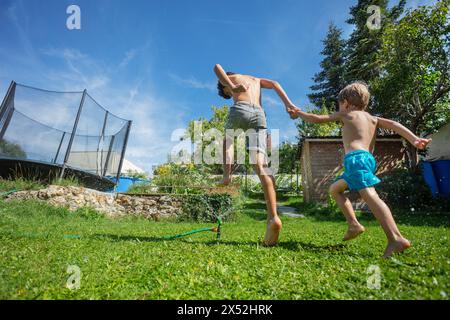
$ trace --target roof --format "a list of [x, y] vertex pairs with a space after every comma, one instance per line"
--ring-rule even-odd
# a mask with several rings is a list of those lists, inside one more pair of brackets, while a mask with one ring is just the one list
[[425, 137], [427, 137], [427, 138], [434, 135], [435, 134], [440, 132], [446, 128], [446, 127], [450, 125], [450, 121], [449, 121], [444, 124], [438, 129], [434, 131], [431, 131], [425, 132]]
[[133, 163], [126, 159], [124, 159], [122, 167], [122, 173], [125, 174], [129, 172], [129, 171], [137, 173], [145, 173], [145, 171], [137, 166], [133, 164]]
[[[315, 136], [307, 137], [303, 136], [299, 142], [298, 145], [298, 150], [297, 157], [298, 159], [301, 155], [304, 142], [313, 142], [311, 141], [320, 142], [341, 142], [343, 138], [341, 137], [343, 136]], [[376, 140], [377, 141], [401, 141], [402, 137], [399, 135], [395, 134], [392, 134], [388, 135], [377, 135]]]
[[[309, 140], [342, 140], [342, 136], [313, 136], [309, 137], [302, 137], [302, 141]], [[394, 135], [379, 135], [375, 138], [378, 140], [386, 139], [393, 140], [401, 139], [401, 136], [396, 134]]]
[[428, 147], [425, 159], [429, 161], [445, 160], [450, 159], [450, 143], [449, 145], [450, 137], [450, 123], [449, 122], [432, 135], [427, 136], [427, 138], [431, 138], [433, 139], [432, 143]]
[[[342, 141], [342, 136], [313, 136], [309, 137], [302, 137], [298, 144], [299, 149], [303, 148], [302, 147], [304, 142], [308, 142], [315, 141], [319, 142]], [[394, 141], [401, 140], [401, 136], [396, 134], [394, 135], [379, 135], [376, 137], [376, 141]]]

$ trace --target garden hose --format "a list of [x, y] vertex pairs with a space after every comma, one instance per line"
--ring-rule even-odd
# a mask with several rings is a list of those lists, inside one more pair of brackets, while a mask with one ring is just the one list
[[[221, 231], [222, 223], [223, 223], [221, 218], [216, 216], [218, 223], [217, 227], [211, 228], [205, 228], [193, 230], [192, 231], [181, 234], [170, 236], [163, 237], [162, 239], [167, 240], [174, 240], [194, 234], [204, 232], [212, 232], [217, 233], [217, 240], [220, 241], [221, 237]], [[6, 192], [0, 193], [0, 198], [4, 198], [10, 195], [19, 191], [20, 190], [14, 189], [11, 190]], [[82, 237], [78, 235], [64, 235], [64, 238], [69, 239], [79, 239]], [[25, 237], [30, 237], [30, 235], [25, 235]], [[34, 236], [36, 235], [31, 235]]]
[[4, 192], [0, 193], [0, 198], [4, 198], [10, 195], [19, 191], [20, 190], [14, 189], [11, 190], [6, 192]]
[[222, 221], [219, 217], [218, 219], [218, 226], [213, 228], [204, 228], [195, 230], [181, 234], [172, 236], [167, 236], [162, 238], [165, 240], [173, 240], [184, 237], [194, 234], [204, 232], [212, 232], [217, 233], [217, 240], [220, 240], [221, 238], [221, 231]]
[[[0, 236], [13, 236], [21, 238], [40, 239], [48, 239], [50, 235], [49, 233], [39, 233], [31, 232], [19, 233], [15, 233], [9, 232], [11, 233], [0, 233]], [[63, 238], [66, 239], [81, 239], [81, 235], [64, 235]]]

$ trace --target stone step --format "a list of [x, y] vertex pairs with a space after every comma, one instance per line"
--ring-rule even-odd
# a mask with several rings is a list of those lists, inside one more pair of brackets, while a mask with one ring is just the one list
[[292, 207], [279, 205], [278, 204], [277, 209], [278, 213], [283, 216], [294, 218], [305, 218], [305, 216], [301, 214], [297, 214], [297, 209]]

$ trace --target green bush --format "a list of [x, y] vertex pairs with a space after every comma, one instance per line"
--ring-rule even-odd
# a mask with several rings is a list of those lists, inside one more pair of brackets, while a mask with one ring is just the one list
[[217, 218], [219, 217], [224, 221], [228, 221], [232, 220], [236, 217], [235, 212], [235, 207], [233, 204], [233, 198], [227, 194], [197, 194], [186, 196], [183, 202], [182, 209], [182, 213], [179, 218], [180, 220], [185, 221], [208, 222], [217, 222]]
[[26, 154], [21, 147], [17, 144], [11, 143], [1, 138], [0, 143], [0, 154], [12, 157], [26, 159], [27, 155]]
[[22, 178], [18, 178], [14, 180], [0, 178], [0, 191], [4, 192], [14, 190], [38, 190], [44, 188], [45, 186], [44, 184], [37, 180], [29, 180]]
[[[174, 163], [170, 163], [159, 166], [155, 171], [151, 184], [143, 185], [136, 189], [132, 189], [131, 191], [138, 190], [142, 191], [148, 188], [148, 193], [165, 193], [186, 194], [200, 194], [204, 192], [204, 189], [195, 187], [212, 187], [217, 184], [211, 171], [213, 169], [205, 165], [195, 165], [191, 164], [183, 165], [179, 165]], [[143, 193], [147, 193], [147, 192], [140, 192]]]
[[73, 186], [74, 187], [82, 187], [83, 185], [80, 181], [79, 179], [74, 176], [69, 176], [67, 177], [62, 179], [58, 178], [53, 179], [51, 183], [51, 184], [60, 186], [65, 187]]
[[24, 177], [17, 175], [19, 176], [12, 177], [8, 179], [0, 178], [0, 191], [4, 192], [14, 190], [20, 191], [33, 190], [37, 190], [46, 188], [49, 184], [67, 187], [69, 186], [82, 187], [83, 183], [78, 180], [75, 176], [69, 176], [63, 179], [55, 178], [51, 180], [47, 181], [47, 179], [39, 179], [43, 177], [36, 176], [29, 176], [28, 178]]
[[432, 194], [429, 188], [423, 178], [420, 174], [411, 173], [405, 169], [400, 169], [394, 171], [384, 178], [383, 180], [377, 188], [381, 198], [387, 202], [392, 207], [398, 209], [404, 209], [413, 213], [417, 211], [427, 211], [450, 212], [450, 199], [437, 198], [433, 198]]
[[327, 208], [330, 213], [339, 213], [341, 212], [339, 207], [336, 201], [330, 193], [328, 193], [327, 196]]
[[[278, 174], [274, 176], [275, 180], [275, 185], [277, 190], [287, 192], [285, 191], [297, 192], [297, 178], [295, 175], [285, 174]], [[263, 192], [262, 186], [259, 180], [254, 180], [249, 176], [247, 180], [247, 191], [254, 193], [259, 193]], [[242, 191], [246, 190], [245, 181], [245, 177], [243, 177], [239, 182]], [[299, 188], [301, 191], [301, 183], [299, 183]]]
[[88, 207], [83, 207], [85, 208], [80, 208], [75, 211], [75, 215], [76, 215], [85, 219], [90, 220], [99, 220], [104, 219], [105, 216], [99, 212], [92, 208]]

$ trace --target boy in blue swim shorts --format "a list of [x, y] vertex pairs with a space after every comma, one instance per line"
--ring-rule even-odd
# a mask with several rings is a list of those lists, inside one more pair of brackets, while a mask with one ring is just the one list
[[363, 150], [355, 150], [357, 151], [352, 151], [347, 154], [344, 159], [344, 174], [335, 180], [343, 179], [347, 183], [349, 190], [355, 190], [357, 191], [374, 186], [381, 182], [381, 181], [375, 174], [377, 166], [376, 161], [374, 157], [370, 152]]
[[355, 238], [364, 232], [365, 228], [361, 225], [357, 219], [351, 203], [344, 193], [347, 189], [357, 190], [381, 225], [388, 239], [387, 247], [384, 253], [384, 257], [389, 257], [396, 253], [402, 252], [411, 246], [410, 242], [401, 234], [386, 203], [380, 199], [374, 187], [381, 181], [375, 174], [376, 170], [376, 161], [372, 154], [374, 150], [377, 128], [393, 130], [419, 149], [425, 149], [431, 140], [418, 137], [402, 125], [394, 121], [373, 116], [365, 111], [369, 103], [370, 95], [367, 85], [361, 82], [356, 82], [349, 85], [341, 91], [338, 97], [339, 103], [339, 111], [330, 115], [317, 115], [303, 112], [293, 105], [287, 109], [293, 119], [300, 117], [305, 121], [316, 123], [339, 122], [343, 124], [342, 132], [344, 147], [346, 155], [344, 161], [344, 173], [330, 188], [330, 192], [345, 216], [348, 224], [348, 230], [342, 240], [347, 241]]

